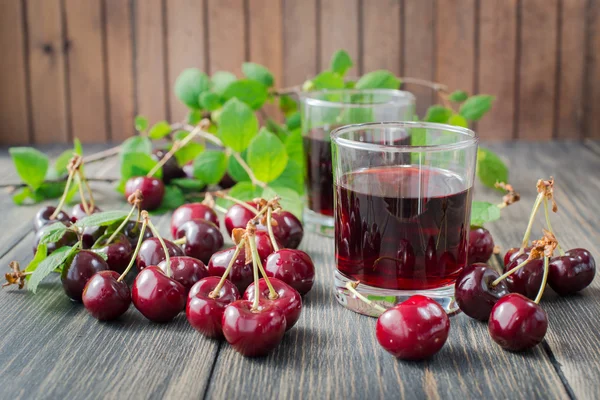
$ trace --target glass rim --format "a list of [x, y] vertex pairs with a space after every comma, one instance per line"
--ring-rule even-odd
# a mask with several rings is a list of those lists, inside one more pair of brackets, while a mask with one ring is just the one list
[[[411, 92], [395, 89], [325, 89], [323, 90], [319, 90], [300, 93], [299, 98], [304, 102], [312, 106], [339, 108], [356, 108], [379, 107], [392, 106], [400, 102], [405, 102], [408, 100], [410, 104], [416, 104], [416, 98]], [[391, 96], [388, 101], [377, 103], [368, 103], [364, 104], [339, 101], [331, 101], [318, 98], [317, 95], [324, 95], [326, 94], [390, 94]]]
[[[401, 153], [408, 152], [419, 152], [424, 153], [457, 150], [464, 149], [478, 144], [479, 138], [473, 130], [467, 128], [445, 124], [428, 122], [408, 121], [392, 121], [390, 122], [373, 122], [358, 124], [347, 125], [334, 129], [330, 134], [331, 141], [342, 146], [362, 150], [380, 151]], [[359, 141], [350, 139], [342, 138], [341, 134], [370, 128], [417, 128], [434, 129], [461, 134], [465, 138], [457, 142], [448, 144], [422, 145], [414, 146], [409, 144], [405, 145], [379, 144]]]

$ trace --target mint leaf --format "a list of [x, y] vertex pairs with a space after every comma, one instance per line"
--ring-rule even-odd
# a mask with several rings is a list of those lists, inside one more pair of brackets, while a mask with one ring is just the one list
[[[122, 156], [121, 165], [121, 179], [125, 181], [133, 177], [146, 175], [158, 163], [151, 156], [145, 153], [127, 153]], [[162, 169], [161, 167], [154, 176], [160, 178], [162, 175]]]
[[221, 113], [218, 131], [218, 135], [226, 147], [230, 147], [237, 152], [243, 152], [248, 146], [253, 137], [257, 134], [259, 125], [256, 116], [250, 107], [236, 98], [234, 98], [226, 102]]
[[297, 112], [298, 108], [298, 105], [296, 101], [291, 97], [287, 95], [281, 95], [279, 98], [279, 107], [280, 109], [286, 117], [288, 117], [293, 114]]
[[157, 140], [161, 139], [168, 135], [171, 131], [170, 124], [166, 121], [160, 121], [153, 125], [148, 133], [148, 136], [150, 139]]
[[78, 220], [75, 224], [76, 228], [81, 228], [97, 226], [107, 226], [119, 221], [125, 219], [128, 213], [123, 211], [117, 210], [113, 210], [109, 211], [106, 211], [93, 214]]
[[434, 105], [429, 107], [423, 120], [427, 122], [446, 123], [453, 113], [451, 110], [440, 105]]
[[31, 147], [11, 147], [9, 151], [17, 172], [23, 182], [33, 189], [39, 188], [45, 179], [49, 164], [49, 159], [45, 154]]
[[[235, 157], [229, 157], [228, 166], [228, 173], [231, 177], [231, 178], [237, 182], [250, 181], [250, 177], [244, 169], [239, 163]], [[247, 162], [246, 151], [240, 153], [243, 160]]]
[[217, 95], [222, 96], [224, 95], [225, 91], [229, 85], [237, 80], [236, 76], [230, 72], [222, 71], [217, 71], [212, 75], [211, 79], [212, 85], [212, 89]]
[[[196, 158], [205, 148], [203, 144], [196, 142], [192, 140], [175, 152], [174, 155], [179, 165], [185, 165]], [[174, 134], [174, 139], [180, 141], [184, 139], [190, 132], [184, 131], [179, 131]]]
[[348, 70], [354, 65], [351, 58], [347, 52], [343, 50], [339, 50], [333, 54], [330, 65], [330, 70], [338, 74], [343, 77]]
[[277, 195], [281, 196], [280, 204], [283, 209], [292, 213], [301, 220], [304, 208], [304, 203], [302, 197], [298, 193], [291, 189], [286, 187], [274, 186], [270, 185], [263, 190], [262, 197], [268, 200], [272, 198]]
[[467, 100], [468, 96], [467, 92], [466, 92], [462, 90], [457, 90], [453, 92], [448, 96], [448, 97], [450, 101], [458, 103], [465, 102], [463, 101]]
[[141, 132], [145, 132], [149, 125], [148, 119], [145, 116], [137, 115], [134, 120], [134, 124], [136, 131]]
[[248, 148], [248, 152], [247, 156], [249, 165], [258, 180], [268, 183], [277, 178], [284, 170], [288, 161], [288, 156], [284, 145], [276, 135], [270, 132], [266, 128], [262, 128], [258, 135], [253, 139]]
[[265, 67], [259, 64], [250, 62], [246, 62], [242, 64], [242, 71], [245, 76], [249, 79], [259, 82], [267, 87], [273, 86], [274, 82], [274, 78], [271, 72]]
[[199, 97], [199, 103], [203, 109], [205, 109], [209, 111], [213, 111], [219, 109], [222, 105], [220, 100], [220, 96], [213, 92], [207, 91], [202, 93]]
[[78, 247], [73, 247], [63, 246], [55, 251], [37, 265], [37, 266], [31, 275], [26, 288], [34, 293], [36, 293], [39, 283], [53, 271], [56, 269], [60, 269], [70, 256], [75, 253]]
[[468, 120], [472, 121], [476, 121], [480, 119], [485, 113], [489, 111], [495, 98], [494, 96], [486, 95], [476, 95], [470, 97], [462, 104], [460, 108], [459, 113]]
[[290, 159], [287, 164], [283, 172], [274, 180], [270, 184], [270, 186], [277, 187], [285, 187], [293, 190], [299, 194], [303, 194], [305, 189], [304, 184], [304, 175], [305, 171], [303, 165], [292, 159]]
[[[479, 178], [484, 185], [491, 188], [495, 188], [495, 184], [498, 182], [508, 182], [508, 168], [501, 159], [501, 158], [490, 150], [479, 147], [477, 155], [477, 167], [476, 171]], [[503, 189], [497, 189], [501, 191]]]
[[488, 202], [473, 201], [471, 211], [471, 226], [483, 226], [485, 223], [494, 221], [500, 219], [500, 210], [497, 205], [492, 204]]
[[217, 184], [223, 177], [227, 171], [228, 161], [226, 154], [222, 151], [216, 150], [206, 150], [195, 158], [193, 166], [194, 168], [194, 176], [200, 180], [209, 184]]
[[195, 109], [200, 108], [200, 104], [198, 102], [199, 97], [202, 92], [209, 90], [210, 82], [208, 76], [198, 69], [194, 68], [190, 68], [181, 72], [181, 73], [177, 78], [175, 82], [174, 90], [176, 97], [187, 106]]
[[334, 72], [330, 71], [324, 71], [311, 80], [311, 87], [304, 91], [316, 90], [331, 89], [344, 89], [344, 80], [342, 76]]
[[468, 122], [464, 117], [459, 114], [454, 114], [448, 119], [447, 123], [451, 125], [462, 127], [468, 127]]
[[120, 152], [121, 156], [122, 156], [128, 153], [144, 153], [148, 155], [152, 153], [152, 143], [147, 137], [143, 136], [134, 136], [127, 139], [122, 143]]
[[261, 83], [253, 80], [243, 79], [232, 83], [224, 90], [223, 97], [226, 101], [235, 98], [245, 103], [255, 110], [259, 109], [267, 99], [268, 93], [267, 87]]
[[301, 116], [300, 112], [295, 112], [287, 117], [286, 120], [286, 124], [287, 128], [291, 131], [297, 129], [301, 127]]
[[358, 89], [399, 89], [401, 82], [394, 74], [389, 71], [385, 70], [376, 70], [368, 73], [362, 76], [356, 83], [355, 88]]
[[[34, 257], [27, 266], [23, 272], [33, 272], [43, 260], [45, 260], [47, 256], [47, 248], [46, 244], [39, 244], [36, 250]], [[29, 280], [31, 277], [31, 275], [27, 275], [25, 280]]]
[[66, 232], [68, 228], [61, 222], [57, 222], [45, 227], [44, 226], [43, 235], [38, 243], [42, 244], [55, 243], [59, 241], [63, 236]]

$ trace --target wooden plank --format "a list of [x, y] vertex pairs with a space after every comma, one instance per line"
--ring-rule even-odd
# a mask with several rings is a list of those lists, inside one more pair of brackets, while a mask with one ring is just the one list
[[30, 80], [31, 91], [32, 119], [34, 142], [38, 144], [58, 142], [66, 142], [68, 138], [64, 50], [60, 0], [27, 0], [27, 15]]
[[586, 98], [587, 110], [586, 120], [586, 136], [590, 138], [600, 139], [600, 80], [596, 77], [600, 76], [600, 2], [592, 1], [588, 13], [588, 20], [589, 27], [587, 40], [589, 41], [587, 54], [588, 64], [587, 80], [586, 85], [588, 93]]
[[512, 139], [514, 132], [515, 106], [515, 84], [516, 36], [517, 0], [492, 0], [480, 2], [480, 16], [479, 65], [478, 88], [479, 93], [491, 94], [496, 97], [491, 112], [478, 122], [477, 131], [480, 137], [490, 140], [503, 140]]
[[363, 2], [362, 16], [363, 36], [363, 42], [362, 69], [363, 73], [379, 69], [387, 69], [399, 76], [401, 75], [402, 41], [402, 0], [386, 0], [378, 2]]
[[209, 64], [209, 71], [212, 73], [221, 70], [229, 71], [241, 77], [241, 64], [246, 60], [246, 25], [244, 11], [244, 0], [208, 0], [208, 8]]
[[118, 0], [104, 0], [106, 15], [106, 38], [108, 81], [109, 113], [110, 117], [111, 137], [112, 141], [121, 141], [129, 137], [135, 132], [133, 120], [135, 115], [133, 43], [132, 36], [132, 12], [131, 3]]
[[151, 122], [168, 119], [167, 100], [166, 63], [163, 11], [162, 0], [136, 1], [135, 10], [135, 57], [137, 113], [148, 117]]
[[[435, 78], [435, 66], [434, 57], [435, 49], [434, 45], [435, 41], [434, 31], [435, 9], [435, 0], [423, 0], [421, 1], [405, 1], [404, 8], [404, 41], [403, 45], [405, 58], [404, 59], [404, 75], [408, 77], [418, 78], [433, 81]], [[431, 89], [423, 86], [407, 84], [402, 87], [416, 96], [417, 108], [416, 106], [417, 113], [420, 117], [424, 116], [427, 108], [433, 103], [438, 101], [437, 97]]]
[[287, 87], [300, 85], [307, 79], [317, 74], [319, 68], [318, 61], [317, 28], [317, 0], [305, 0], [301, 2], [294, 0], [283, 0], [283, 18], [284, 22], [283, 27], [283, 83], [278, 87]]
[[0, 144], [26, 144], [30, 142], [30, 129], [28, 117], [28, 100], [27, 95], [25, 54], [24, 21], [23, 8], [21, 2], [13, 1], [5, 1], [0, 3], [0, 52], [3, 56], [3, 61], [0, 67], [0, 86], [2, 90], [0, 94]]
[[355, 66], [350, 69], [347, 74], [351, 77], [361, 74], [360, 67], [362, 57], [360, 53], [359, 38], [361, 33], [359, 23], [359, 0], [329, 0], [320, 2], [319, 30], [320, 34], [320, 69], [324, 70], [329, 68], [331, 58], [335, 51], [342, 49], [347, 51], [354, 61]]
[[206, 71], [206, 56], [204, 28], [205, 23], [204, 12], [204, 0], [168, 0], [166, 4], [167, 16], [167, 45], [168, 53], [167, 57], [169, 88], [169, 103], [171, 119], [178, 121], [184, 119], [188, 112], [188, 108], [176, 97], [173, 90], [176, 79], [184, 69], [194, 67]]
[[553, 137], [556, 67], [558, 0], [528, 0], [521, 3], [521, 21], [520, 32], [521, 46], [519, 72], [519, 96], [517, 112], [518, 116], [517, 137], [528, 140], [546, 140]]
[[65, 9], [68, 44], [68, 74], [70, 97], [70, 117], [73, 137], [77, 137], [84, 142], [106, 142], [108, 138], [106, 100], [105, 64], [104, 62], [102, 9], [100, 0], [81, 1], [77, 0], [65, 0]]

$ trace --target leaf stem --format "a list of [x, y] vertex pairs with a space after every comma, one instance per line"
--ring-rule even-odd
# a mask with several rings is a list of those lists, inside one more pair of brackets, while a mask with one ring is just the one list
[[236, 160], [248, 175], [253, 185], [257, 185], [263, 188], [265, 188], [267, 185], [263, 182], [257, 179], [253, 172], [249, 166], [241, 156], [239, 152], [233, 152], [231, 153]]
[[549, 271], [549, 257], [544, 256], [544, 270], [543, 277], [539, 292], [538, 293], [534, 301], [537, 305], [540, 302], [544, 292], [547, 282], [548, 275]]
[[133, 205], [128, 215], [112, 234], [107, 241], [106, 244], [111, 244], [111, 243], [125, 226], [129, 221], [133, 214], [137, 209], [137, 205]]
[[[556, 234], [555, 234], [550, 221], [548, 201], [547, 197], [544, 197], [544, 205], [545, 217], [549, 232], [550, 231], [556, 238]], [[557, 247], [561, 256], [565, 256], [565, 252], [560, 245], [560, 243], [557, 243]]]
[[267, 213], [267, 228], [270, 239], [275, 252], [279, 251], [279, 247], [276, 239], [273, 232], [272, 221], [272, 210], [270, 206], [269, 207]]
[[147, 220], [145, 219], [142, 224], [142, 226], [140, 229], [140, 233], [136, 247], [133, 253], [130, 261], [126, 269], [116, 281], [120, 282], [124, 279], [135, 263], [137, 255], [139, 252], [142, 243], [144, 239], [144, 235], [147, 225]]
[[491, 283], [491, 286], [494, 287], [500, 283], [500, 282], [520, 269], [526, 265], [530, 260], [531, 262], [531, 258], [528, 258], [522, 262], [515, 267], [505, 273], [499, 277]]
[[196, 136], [197, 136], [199, 131], [201, 130], [200, 126], [196, 126], [184, 139], [174, 142], [171, 148], [153, 168], [147, 173], [146, 177], [153, 177], [159, 169], [161, 169], [163, 165], [171, 159], [175, 152], [184, 146], [192, 140]]
[[172, 277], [172, 270], [170, 264], [170, 257], [168, 249], [164, 240], [156, 228], [151, 221], [146, 211], [142, 211], [143, 217], [145, 222], [147, 222], [148, 226], [153, 234], [159, 241], [165, 254], [166, 271], [165, 272], [168, 277]]
[[255, 215], [259, 212], [254, 208], [247, 204], [247, 203], [235, 198], [228, 195], [222, 192], [216, 192], [215, 195], [217, 197], [223, 198], [223, 199], [231, 201], [241, 206], [254, 213]]
[[242, 239], [237, 245], [230, 261], [217, 286], [209, 294], [209, 298], [214, 298], [218, 297], [220, 291], [223, 286], [225, 281], [227, 277], [231, 271], [240, 252], [242, 247], [245, 245], [245, 239]]
[[385, 308], [375, 303], [367, 298], [361, 294], [356, 290], [356, 285], [358, 285], [358, 282], [353, 282], [349, 281], [348, 283], [347, 281], [346, 287], [353, 295], [362, 301], [371, 306], [378, 311], [382, 313], [388, 310], [385, 309]]

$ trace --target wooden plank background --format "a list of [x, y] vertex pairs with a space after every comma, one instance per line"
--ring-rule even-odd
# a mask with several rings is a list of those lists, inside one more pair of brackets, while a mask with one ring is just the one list
[[[249, 60], [264, 64], [274, 72], [277, 87], [296, 85], [327, 66], [333, 50], [344, 48], [356, 59], [351, 76], [386, 67], [400, 76], [416, 77], [446, 83], [450, 89], [463, 89], [473, 93], [489, 93], [498, 97], [492, 113], [475, 126], [485, 140], [527, 139], [532, 140], [600, 138], [600, 0], [198, 0], [3, 0], [0, 6], [0, 49], [4, 60], [0, 65], [0, 145], [64, 143], [77, 136], [85, 142], [118, 141], [133, 134], [132, 116], [142, 112], [152, 120], [184, 118], [186, 111], [172, 93], [173, 82], [184, 67], [197, 67], [210, 73], [225, 69], [241, 75], [241, 62]], [[436, 98], [429, 89], [408, 84], [406, 89], [416, 93], [420, 115]]]

